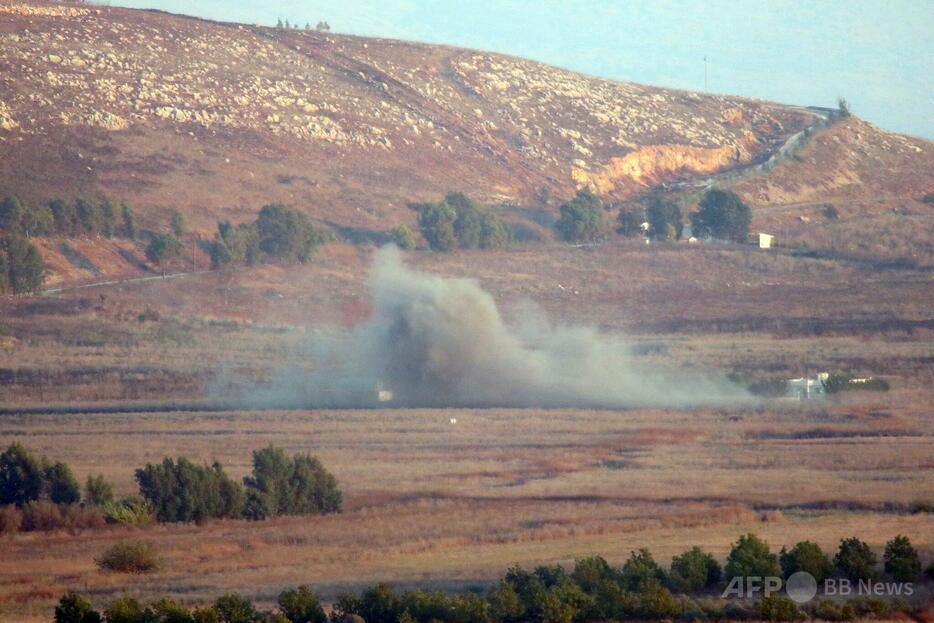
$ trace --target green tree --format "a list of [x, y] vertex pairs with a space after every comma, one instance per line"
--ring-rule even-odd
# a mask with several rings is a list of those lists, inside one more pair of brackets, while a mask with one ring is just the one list
[[125, 238], [130, 240], [134, 240], [137, 234], [136, 227], [135, 216], [131, 206], [125, 202], [121, 202], [121, 218], [120, 235]]
[[38, 500], [42, 497], [44, 486], [44, 466], [42, 461], [34, 456], [22, 445], [15, 443], [10, 446], [0, 456], [0, 505], [12, 504], [18, 506], [22, 506], [32, 501]]
[[211, 264], [213, 269], [218, 269], [230, 264], [233, 260], [233, 255], [223, 237], [218, 234], [212, 242], [210, 249]]
[[644, 211], [633, 209], [620, 208], [617, 219], [618, 223], [617, 232], [621, 235], [627, 237], [633, 237], [642, 233], [642, 223], [646, 221], [645, 215]]
[[670, 574], [671, 582], [680, 590], [686, 592], [697, 592], [714, 585], [721, 579], [721, 568], [714, 557], [695, 546], [672, 559]]
[[144, 467], [136, 470], [135, 476], [142, 496], [151, 504], [159, 520], [167, 522], [183, 522], [222, 517], [239, 517], [243, 511], [245, 496], [242, 486], [229, 478], [218, 463], [208, 466], [198, 466], [182, 456], [176, 461], [166, 457], [161, 464], [148, 464]]
[[81, 497], [80, 487], [69, 466], [61, 462], [56, 462], [47, 466], [44, 471], [44, 489], [49, 499], [56, 504], [73, 504], [79, 502]]
[[105, 198], [100, 204], [98, 212], [99, 214], [99, 226], [101, 234], [108, 238], [113, 238], [117, 229], [117, 219], [115, 209], [110, 200]]
[[82, 198], [78, 198], [74, 204], [74, 211], [76, 216], [78, 232], [87, 235], [93, 234], [99, 231], [100, 225], [100, 216], [98, 208], [89, 200]]
[[754, 576], [762, 577], [771, 576], [780, 576], [781, 570], [776, 556], [770, 552], [768, 544], [753, 534], [749, 533], [740, 537], [733, 545], [727, 559], [725, 574], [728, 578]]
[[637, 551], [633, 551], [621, 569], [620, 579], [626, 589], [632, 591], [639, 591], [648, 581], [653, 580], [665, 582], [665, 572], [655, 561], [648, 549], [642, 548]]
[[20, 234], [10, 233], [0, 239], [0, 255], [4, 256], [1, 263], [6, 272], [4, 281], [9, 289], [15, 294], [34, 292], [38, 291], [44, 283], [46, 271], [44, 263], [37, 247]]
[[173, 210], [171, 214], [170, 223], [170, 227], [175, 237], [181, 239], [184, 235], [186, 231], [186, 223], [184, 215], [179, 210]]
[[49, 201], [48, 205], [53, 217], [54, 227], [54, 231], [62, 236], [68, 237], [77, 235], [78, 229], [78, 221], [74, 204], [69, 203], [59, 198], [56, 198]]
[[504, 223], [492, 213], [488, 211], [481, 216], [480, 248], [485, 249], [501, 248], [507, 246], [511, 239], [511, 233]]
[[321, 605], [318, 597], [311, 587], [302, 585], [296, 588], [284, 590], [278, 595], [278, 605], [280, 610], [291, 623], [326, 623], [327, 617]]
[[481, 238], [482, 222], [482, 214], [473, 202], [462, 193], [449, 193], [445, 198], [445, 203], [453, 208], [455, 212], [454, 231], [460, 248], [471, 249], [479, 247]]
[[646, 213], [650, 236], [656, 240], [675, 240], [680, 239], [683, 228], [681, 210], [678, 204], [658, 197], [653, 197], [649, 204]]
[[751, 210], [741, 199], [737, 194], [729, 190], [711, 189], [706, 192], [699, 205], [698, 211], [691, 214], [691, 218], [694, 235], [700, 237], [711, 236], [717, 238], [739, 242], [743, 242], [747, 239], [751, 222]]
[[603, 557], [594, 555], [575, 561], [575, 566], [570, 578], [587, 593], [594, 593], [603, 582], [609, 580], [616, 580], [617, 574]]
[[321, 464], [317, 459], [306, 454], [298, 454], [290, 458], [280, 449], [272, 446], [253, 452], [253, 474], [244, 480], [248, 494], [246, 514], [255, 519], [285, 515], [310, 514], [340, 512], [342, 497], [335, 478]]
[[154, 619], [153, 613], [142, 605], [138, 600], [130, 597], [119, 597], [110, 603], [104, 610], [104, 617], [107, 623], [147, 623]]
[[418, 224], [422, 235], [428, 243], [431, 249], [435, 251], [447, 251], [453, 249], [457, 244], [457, 237], [455, 233], [454, 226], [457, 216], [455, 209], [446, 202], [434, 203], [412, 204], [409, 206], [418, 212]]
[[165, 267], [167, 263], [181, 254], [182, 248], [182, 243], [175, 236], [160, 234], [155, 234], [152, 237], [145, 251], [145, 255], [150, 261], [159, 266], [160, 270], [165, 274]]
[[23, 233], [23, 219], [25, 208], [17, 196], [7, 196], [0, 204], [0, 229], [9, 234], [19, 234]]
[[221, 623], [257, 623], [258, 613], [250, 600], [238, 593], [228, 593], [218, 598], [212, 606], [217, 613]]
[[492, 588], [488, 596], [488, 600], [491, 614], [494, 620], [503, 623], [511, 623], [520, 620], [525, 608], [518, 594], [512, 584], [502, 580], [498, 585]]
[[600, 239], [605, 233], [606, 229], [603, 202], [588, 190], [580, 190], [573, 199], [561, 205], [560, 210], [560, 217], [555, 224], [555, 228], [562, 239], [569, 242], [590, 242]]
[[[41, 204], [37, 206], [25, 204], [21, 204], [21, 216], [19, 223], [18, 232], [23, 234], [27, 237], [48, 235], [54, 233], [55, 228], [53, 215], [47, 204]], [[0, 208], [0, 215], [3, 211], [2, 206]]]
[[833, 566], [829, 558], [817, 544], [810, 541], [803, 541], [796, 544], [789, 550], [782, 549], [779, 556], [783, 574], [786, 579], [791, 575], [799, 571], [809, 572], [819, 584], [833, 573]]
[[902, 582], [909, 582], [914, 580], [921, 574], [921, 563], [917, 552], [906, 536], [899, 535], [886, 543], [883, 557], [885, 570], [892, 575], [895, 580]]
[[381, 583], [363, 591], [360, 597], [360, 608], [359, 613], [366, 623], [395, 623], [403, 611], [400, 601], [391, 588]]
[[91, 603], [83, 596], [72, 592], [68, 592], [59, 601], [54, 610], [54, 623], [102, 623], [102, 619], [100, 614], [92, 608]]
[[260, 249], [272, 258], [305, 262], [310, 259], [316, 247], [325, 242], [327, 237], [323, 231], [316, 227], [304, 213], [278, 204], [270, 204], [262, 208], [256, 221], [256, 229], [258, 236]]
[[101, 507], [113, 503], [115, 499], [114, 492], [112, 484], [105, 479], [103, 475], [88, 475], [84, 489], [84, 499], [89, 505]]
[[870, 547], [864, 542], [855, 537], [841, 540], [839, 548], [834, 558], [834, 565], [841, 574], [852, 580], [867, 580], [874, 579], [876, 575], [874, 568], [876, 564], [876, 558]]
[[390, 234], [393, 243], [402, 250], [411, 250], [415, 248], [415, 238], [413, 233], [406, 224], [401, 224], [392, 229]]

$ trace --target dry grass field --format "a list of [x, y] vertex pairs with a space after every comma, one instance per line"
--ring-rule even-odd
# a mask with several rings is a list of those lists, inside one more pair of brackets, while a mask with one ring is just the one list
[[[639, 363], [740, 373], [750, 379], [769, 380], [825, 370], [886, 377], [891, 392], [848, 392], [810, 405], [773, 400], [731, 407], [675, 410], [465, 409], [322, 410], [0, 415], [0, 446], [15, 442], [72, 465], [79, 479], [101, 472], [123, 493], [134, 493], [133, 469], [168, 455], [220, 461], [237, 478], [249, 472], [250, 452], [269, 444], [316, 454], [341, 481], [347, 510], [336, 516], [109, 529], [72, 534], [22, 534], [3, 541], [0, 562], [0, 620], [46, 621], [53, 603], [66, 588], [87, 592], [97, 604], [126, 591], [146, 598], [167, 593], [191, 604], [207, 601], [226, 590], [238, 590], [268, 604], [282, 587], [310, 581], [329, 599], [343, 588], [385, 580], [404, 586], [469, 587], [491, 581], [513, 563], [564, 562], [596, 552], [619, 564], [633, 548], [648, 547], [663, 561], [696, 543], [723, 557], [738, 534], [754, 530], [776, 549], [806, 538], [832, 550], [842, 537], [858, 535], [878, 550], [897, 533], [908, 534], [928, 561], [934, 556], [934, 521], [929, 513], [912, 513], [912, 505], [934, 496], [931, 275], [922, 269], [870, 270], [858, 261], [820, 260], [724, 247], [618, 245], [521, 247], [494, 253], [408, 254], [407, 261], [421, 270], [477, 278], [512, 319], [537, 306], [556, 322], [592, 324], [631, 341]], [[308, 266], [262, 268], [3, 301], [0, 400], [7, 409], [29, 404], [218, 398], [232, 378], [267, 379], [279, 366], [311, 366], [307, 347], [321, 324], [351, 326], [368, 317], [368, 250], [331, 244]], [[92, 562], [108, 545], [131, 536], [156, 542], [166, 561], [162, 571], [143, 577], [102, 573]]]

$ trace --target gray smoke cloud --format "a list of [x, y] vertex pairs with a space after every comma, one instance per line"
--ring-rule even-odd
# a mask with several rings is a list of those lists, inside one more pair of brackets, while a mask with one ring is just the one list
[[554, 326], [539, 318], [513, 326], [505, 324], [493, 297], [472, 280], [420, 273], [406, 267], [394, 246], [377, 252], [369, 284], [374, 310], [369, 320], [348, 332], [320, 333], [310, 341], [309, 356], [315, 363], [314, 370], [280, 370], [269, 387], [249, 391], [251, 404], [311, 407], [590, 407], [594, 408], [675, 407], [723, 404], [748, 398], [743, 390], [721, 377], [699, 375], [680, 370], [650, 369], [640, 365], [630, 346], [618, 337], [580, 326]]

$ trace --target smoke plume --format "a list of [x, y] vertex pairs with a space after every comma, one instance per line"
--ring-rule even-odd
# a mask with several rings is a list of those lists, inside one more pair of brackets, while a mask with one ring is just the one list
[[268, 390], [252, 394], [254, 400], [267, 403], [271, 400], [304, 406], [533, 407], [585, 407], [622, 408], [646, 406], [688, 406], [723, 403], [745, 397], [743, 391], [725, 380], [674, 370], [648, 369], [639, 365], [630, 347], [621, 340], [584, 326], [554, 326], [542, 321], [509, 326], [505, 323], [492, 296], [472, 280], [422, 274], [406, 267], [394, 246], [378, 251], [369, 284], [374, 308], [370, 320], [347, 333], [313, 339], [310, 355], [318, 365], [313, 372], [284, 371]]

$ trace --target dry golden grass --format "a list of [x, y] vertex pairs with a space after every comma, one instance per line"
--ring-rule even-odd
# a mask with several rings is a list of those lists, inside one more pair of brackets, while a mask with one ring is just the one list
[[[53, 603], [66, 588], [88, 592], [97, 605], [124, 591], [146, 597], [169, 594], [189, 602], [205, 602], [225, 590], [239, 590], [268, 603], [282, 586], [311, 581], [329, 598], [344, 587], [385, 580], [407, 585], [461, 586], [489, 581], [513, 563], [562, 562], [598, 551], [617, 564], [634, 548], [648, 546], [661, 561], [696, 543], [722, 556], [739, 533], [755, 530], [776, 548], [809, 538], [832, 550], [841, 537], [858, 535], [878, 549], [898, 532], [909, 535], [928, 560], [934, 553], [934, 519], [906, 512], [912, 502], [934, 492], [934, 437], [930, 318], [934, 295], [928, 272], [903, 270], [869, 274], [859, 265], [729, 249], [642, 246], [623, 243], [580, 249], [558, 246], [519, 248], [494, 253], [410, 254], [409, 261], [423, 269], [479, 279], [512, 318], [531, 300], [558, 322], [590, 323], [628, 335], [645, 364], [739, 371], [752, 379], [784, 378], [823, 369], [884, 376], [893, 384], [890, 393], [849, 393], [812, 406], [770, 402], [740, 408], [630, 411], [536, 410], [241, 411], [216, 413], [0, 415], [0, 447], [15, 441], [73, 466], [79, 479], [101, 472], [123, 493], [134, 493], [133, 469], [169, 455], [221, 461], [237, 478], [249, 472], [250, 451], [269, 444], [316, 454], [335, 472], [346, 494], [346, 512], [339, 516], [88, 531], [81, 534], [22, 534], [3, 542], [0, 563], [0, 619], [47, 621]], [[62, 297], [0, 301], [0, 401], [10, 404], [200, 398], [222, 369], [260, 380], [281, 364], [309, 365], [303, 344], [321, 323], [348, 325], [365, 318], [368, 251], [334, 244], [309, 266], [261, 269], [66, 294]], [[153, 541], [164, 555], [165, 567], [146, 579], [98, 572], [92, 561], [107, 547], [129, 537]]]
[[[317, 454], [337, 475], [347, 495], [347, 511], [339, 516], [281, 519], [260, 523], [224, 521], [201, 526], [165, 525], [142, 529], [114, 528], [75, 535], [24, 534], [6, 541], [0, 569], [0, 613], [6, 616], [47, 615], [54, 597], [69, 588], [86, 591], [99, 603], [122, 591], [149, 597], [165, 593], [190, 601], [204, 601], [225, 590], [239, 590], [268, 602], [282, 586], [311, 581], [331, 598], [339, 588], [382, 580], [403, 584], [461, 585], [489, 581], [512, 563], [564, 562], [596, 551], [619, 563], [631, 549], [647, 545], [663, 560], [696, 543], [723, 556], [736, 535], [751, 530], [765, 536], [776, 549], [808, 537], [831, 549], [840, 538], [856, 534], [878, 548], [898, 532], [910, 535], [926, 556], [934, 555], [934, 518], [903, 512], [914, 499], [934, 489], [934, 439], [928, 418], [884, 416], [833, 403], [817, 408], [669, 411], [469, 410], [314, 411], [5, 417], [0, 442], [21, 441], [36, 451], [70, 462], [79, 477], [102, 471], [123, 492], [133, 491], [132, 469], [170, 454], [223, 462], [234, 475], [246, 474], [251, 450], [269, 444]], [[108, 546], [129, 536], [153, 541], [165, 558], [164, 569], [144, 579], [98, 572], [92, 560]], [[813, 438], [813, 431], [832, 432], [836, 437]]]

